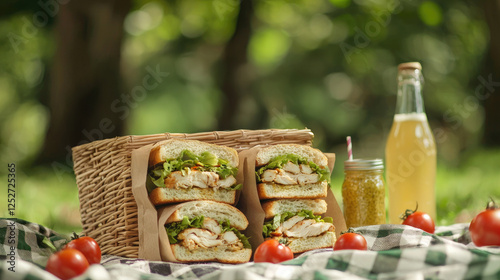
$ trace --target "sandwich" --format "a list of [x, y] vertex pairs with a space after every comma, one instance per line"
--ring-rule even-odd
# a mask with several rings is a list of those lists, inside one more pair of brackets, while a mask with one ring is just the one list
[[270, 239], [284, 240], [293, 253], [300, 253], [314, 249], [327, 248], [332, 248], [336, 240], [335, 229], [332, 218], [328, 217], [322, 218], [320, 215], [325, 213], [327, 209], [327, 203], [321, 199], [284, 199], [269, 201], [262, 204], [266, 219], [263, 226], [263, 235], [265, 239]]
[[327, 190], [330, 179], [330, 172], [328, 168], [328, 158], [321, 151], [305, 145], [289, 144], [281, 144], [263, 148], [256, 154], [256, 170], [257, 188], [260, 199], [305, 198], [321, 198], [327, 196]]
[[193, 140], [181, 140], [173, 139], [157, 143], [150, 152], [148, 178], [147, 186], [150, 199], [154, 205], [160, 205], [195, 200], [211, 200], [234, 204], [236, 199], [236, 190], [241, 188], [243, 184], [238, 184], [235, 177], [238, 172], [239, 157], [236, 151], [231, 148]]
[[169, 240], [172, 252], [177, 261], [182, 262], [198, 262], [215, 261], [225, 263], [244, 263], [249, 261], [252, 253], [251, 247], [247, 237], [239, 231], [246, 229], [248, 225], [248, 220], [242, 212], [229, 204], [211, 201], [191, 201], [183, 204], [166, 220], [165, 227]]

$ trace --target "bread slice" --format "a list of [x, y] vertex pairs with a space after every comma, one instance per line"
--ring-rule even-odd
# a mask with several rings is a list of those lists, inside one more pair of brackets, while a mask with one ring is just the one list
[[150, 152], [149, 163], [149, 167], [153, 166], [168, 159], [178, 158], [184, 150], [188, 150], [199, 156], [204, 152], [208, 151], [220, 158], [227, 160], [232, 167], [238, 167], [239, 161], [237, 152], [233, 148], [217, 145], [195, 140], [170, 139], [156, 143]]
[[270, 219], [279, 214], [286, 212], [296, 213], [305, 210], [312, 211], [314, 215], [321, 215], [327, 211], [327, 204], [325, 200], [319, 199], [284, 199], [280, 200], [275, 200], [266, 202], [261, 205], [265, 213], [265, 219]]
[[328, 167], [328, 159], [320, 150], [313, 148], [309, 146], [296, 144], [279, 144], [277, 145], [273, 145], [260, 149], [256, 156], [256, 166], [262, 166], [268, 164], [271, 160], [277, 156], [281, 155], [290, 154], [294, 154], [304, 158], [315, 163], [321, 167]]
[[248, 221], [245, 215], [238, 209], [228, 204], [219, 202], [204, 200], [199, 201], [191, 201], [185, 203], [178, 209], [167, 219], [166, 224], [179, 221], [182, 221], [184, 216], [186, 216], [191, 219], [195, 217], [201, 216], [208, 217], [214, 219], [218, 221], [222, 221], [229, 220], [232, 227], [236, 228], [238, 230], [242, 230], [246, 229], [248, 225]]
[[241, 263], [245, 263], [249, 261], [251, 257], [252, 253], [252, 249], [244, 249], [233, 251], [225, 246], [220, 246], [208, 248], [202, 248], [191, 250], [181, 245], [175, 244], [171, 245], [172, 251], [177, 260], [183, 262], [203, 262], [214, 261], [224, 263], [234, 264]]
[[314, 184], [300, 185], [283, 185], [271, 183], [261, 183], [257, 185], [258, 194], [260, 200], [267, 199], [285, 199], [313, 198], [323, 198], [327, 196], [327, 192], [328, 184], [326, 181], [322, 181]]
[[[313, 237], [301, 238], [288, 238], [288, 246], [294, 254], [301, 253], [312, 250], [316, 249], [327, 248], [332, 248], [336, 240], [336, 236], [334, 232], [329, 231], [317, 236]], [[274, 238], [278, 240], [283, 237]]]
[[235, 204], [236, 196], [236, 190], [229, 190], [221, 188], [216, 190], [213, 188], [201, 188], [195, 187], [184, 189], [167, 188], [159, 187], [152, 190], [149, 195], [151, 202], [155, 205], [161, 205], [181, 202], [197, 200], [209, 200], [222, 202], [230, 204]]

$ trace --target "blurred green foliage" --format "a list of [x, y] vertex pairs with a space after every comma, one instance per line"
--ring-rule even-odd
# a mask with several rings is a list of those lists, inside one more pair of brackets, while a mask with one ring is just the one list
[[[248, 64], [238, 70], [238, 82], [244, 89], [234, 122], [238, 128], [311, 128], [315, 134], [315, 146], [338, 155], [334, 181], [337, 186], [341, 185], [345, 135], [353, 135], [355, 157], [382, 157], [395, 106], [397, 63], [411, 61], [421, 61], [425, 80], [424, 99], [431, 127], [442, 132], [437, 140], [439, 157], [438, 190], [439, 214], [443, 223], [451, 223], [462, 209], [476, 207], [488, 194], [499, 196], [496, 186], [498, 175], [491, 168], [500, 158], [499, 154], [479, 149], [485, 115], [481, 102], [471, 111], [464, 104], [477, 86], [489, 42], [488, 29], [479, 6], [473, 1], [432, 1], [286, 0], [254, 1], [253, 31], [248, 48]], [[170, 75], [142, 99], [137, 101], [124, 116], [127, 126], [127, 134], [150, 134], [166, 132], [197, 132], [215, 130], [221, 114], [223, 97], [219, 86], [221, 79], [220, 60], [226, 44], [235, 30], [239, 0], [209, 0], [155, 1], [135, 0], [133, 9], [124, 21], [125, 38], [122, 49], [123, 82], [128, 89], [140, 84], [149, 67], [158, 67]], [[37, 27], [30, 23], [33, 13], [21, 12], [0, 19], [0, 32], [7, 35], [0, 45], [0, 91], [0, 163], [17, 162], [20, 171], [30, 176], [19, 180], [19, 216], [66, 230], [76, 225], [68, 220], [69, 228], [59, 224], [61, 213], [77, 206], [74, 178], [69, 173], [58, 177], [51, 168], [31, 166], [39, 151], [50, 120], [44, 93], [50, 81], [50, 69], [56, 46], [53, 25]]]

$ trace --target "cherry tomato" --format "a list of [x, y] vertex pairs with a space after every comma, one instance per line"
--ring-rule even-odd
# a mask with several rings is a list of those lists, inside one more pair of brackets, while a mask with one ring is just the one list
[[254, 257], [254, 262], [263, 262], [278, 263], [292, 259], [294, 257], [293, 253], [289, 247], [284, 244], [280, 243], [279, 241], [274, 239], [270, 239], [265, 241], [257, 247]]
[[64, 249], [58, 252], [57, 252], [50, 256], [45, 269], [49, 272], [58, 277], [64, 280], [70, 279], [79, 275], [83, 274], [89, 266], [88, 262], [84, 255], [79, 251], [75, 249]]
[[471, 222], [469, 227], [471, 238], [473, 242], [476, 246], [488, 246], [493, 245], [500, 246], [500, 209], [492, 202], [488, 204], [487, 208], [475, 216]]
[[356, 250], [367, 250], [367, 243], [365, 238], [360, 234], [353, 232], [349, 232], [342, 234], [335, 243], [333, 248], [335, 251], [338, 250], [347, 250], [351, 249]]
[[415, 227], [432, 234], [435, 232], [435, 226], [434, 222], [431, 217], [427, 213], [419, 211], [417, 211], [407, 210], [402, 219], [403, 219], [403, 225], [407, 225]]
[[97, 242], [92, 238], [87, 236], [79, 237], [75, 233], [74, 238], [75, 238], [66, 245], [66, 248], [70, 248], [75, 249], [81, 252], [86, 258], [90, 264], [99, 264], [101, 260], [101, 250]]

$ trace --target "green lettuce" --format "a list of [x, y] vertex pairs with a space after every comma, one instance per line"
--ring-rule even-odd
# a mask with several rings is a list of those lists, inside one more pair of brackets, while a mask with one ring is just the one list
[[204, 218], [203, 216], [195, 217], [192, 219], [190, 219], [186, 216], [184, 216], [182, 221], [170, 223], [165, 226], [169, 240], [170, 244], [174, 244], [178, 243], [177, 237], [179, 233], [186, 229], [191, 228], [202, 228]]
[[286, 163], [290, 162], [296, 164], [305, 164], [309, 165], [314, 172], [320, 175], [319, 181], [326, 181], [330, 183], [331, 178], [329, 168], [322, 168], [313, 162], [306, 159], [297, 155], [291, 154], [287, 154], [285, 155], [281, 155], [274, 158], [266, 165], [260, 168], [256, 171], [257, 181], [262, 182], [260, 177], [265, 171], [269, 169], [273, 169], [282, 168]]
[[333, 219], [331, 217], [327, 217], [323, 218], [318, 215], [314, 215], [312, 211], [308, 210], [302, 210], [297, 213], [286, 212], [276, 215], [273, 219], [265, 222], [263, 226], [263, 232], [264, 238], [270, 237], [272, 232], [274, 232], [283, 222], [296, 215], [305, 217], [305, 219], [313, 219], [317, 222], [324, 222], [333, 223]]
[[230, 166], [228, 161], [217, 157], [217, 156], [209, 152], [204, 152], [198, 156], [188, 150], [183, 150], [180, 156], [175, 159], [170, 159], [160, 164], [155, 165], [149, 172], [148, 176], [152, 184], [149, 184], [148, 191], [152, 191], [156, 187], [165, 187], [164, 181], [173, 171], [181, 171], [185, 175], [190, 169], [195, 167], [195, 169], [204, 172], [216, 172], [222, 180], [230, 176], [235, 176], [238, 172], [238, 168]]
[[[170, 223], [165, 226], [169, 240], [170, 244], [177, 244], [178, 242], [177, 237], [179, 233], [186, 229], [191, 228], [202, 228], [203, 223], [204, 219], [204, 216], [200, 216], [190, 219], [186, 216], [184, 216], [182, 221]], [[238, 238], [240, 239], [243, 244], [244, 248], [251, 248], [250, 244], [247, 237], [235, 228], [231, 226], [229, 219], [224, 221], [218, 221], [218, 222], [222, 229], [221, 233], [229, 231], [233, 231]]]
[[222, 233], [229, 231], [233, 231], [235, 234], [240, 240], [245, 248], [250, 249], [252, 248], [251, 245], [248, 240], [249, 238], [247, 237], [238, 230], [230, 225], [230, 221], [228, 220], [227, 220], [218, 223], [220, 224], [222, 229]]

